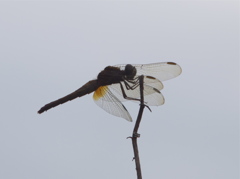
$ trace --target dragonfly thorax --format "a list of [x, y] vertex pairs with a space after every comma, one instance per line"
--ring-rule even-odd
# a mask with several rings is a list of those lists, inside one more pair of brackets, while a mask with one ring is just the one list
[[125, 71], [124, 69], [125, 74], [125, 78], [128, 79], [133, 79], [135, 77], [136, 73], [137, 72], [135, 67], [129, 64], [128, 63], [125, 67]]

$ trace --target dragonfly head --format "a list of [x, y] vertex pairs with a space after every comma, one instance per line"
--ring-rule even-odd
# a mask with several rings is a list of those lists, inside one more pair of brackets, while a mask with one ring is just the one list
[[129, 64], [128, 63], [125, 67], [125, 75], [127, 79], [133, 79], [135, 77], [136, 73], [136, 68], [133, 66]]

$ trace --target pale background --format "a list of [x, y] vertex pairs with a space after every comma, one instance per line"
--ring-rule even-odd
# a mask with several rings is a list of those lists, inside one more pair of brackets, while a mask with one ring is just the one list
[[148, 63], [170, 61], [180, 64], [183, 70], [181, 76], [164, 83], [165, 87], [162, 92], [167, 102], [163, 106], [151, 108], [153, 113], [145, 110], [140, 129], [139, 147], [143, 178], [154, 179], [239, 179], [239, 159], [239, 1], [203, 1], [113, 2], [49, 2], [0, 2], [0, 80], [1, 84], [0, 121], [0, 178], [5, 179], [74, 179], [81, 178], [132, 179], [136, 177], [131, 140], [125, 138], [131, 136], [139, 105], [127, 101], [126, 105], [134, 120], [132, 124], [123, 119], [110, 115], [98, 107], [92, 100], [91, 94], [57, 107], [40, 115], [36, 111], [45, 104], [68, 94], [95, 77], [105, 66], [126, 63]]

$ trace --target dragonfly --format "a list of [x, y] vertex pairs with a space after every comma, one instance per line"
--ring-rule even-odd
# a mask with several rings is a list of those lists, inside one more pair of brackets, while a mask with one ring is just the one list
[[180, 75], [182, 71], [181, 67], [177, 64], [173, 62], [158, 62], [160, 63], [142, 64], [124, 64], [120, 65], [108, 66], [98, 74], [97, 79], [92, 80], [88, 82], [84, 85], [75, 91], [57, 100], [51, 102], [43, 106], [38, 112], [40, 114], [50, 109], [79, 97], [81, 97], [87, 94], [94, 92], [93, 97], [94, 100], [97, 105], [107, 112], [115, 116], [120, 117], [127, 120], [131, 122], [132, 118], [130, 114], [122, 102], [129, 100], [129, 101], [138, 102], [140, 101], [140, 86], [139, 77], [143, 74], [143, 86], [144, 104], [147, 106], [159, 106], [164, 104], [165, 100], [161, 92], [160, 92], [163, 88], [162, 81], [168, 80], [176, 77]]

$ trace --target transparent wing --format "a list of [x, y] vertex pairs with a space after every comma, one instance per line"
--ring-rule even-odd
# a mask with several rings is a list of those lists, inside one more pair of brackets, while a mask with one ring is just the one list
[[164, 104], [165, 100], [161, 92], [159, 91], [158, 93], [154, 93], [144, 96], [144, 101], [146, 105], [151, 106], [159, 106]]
[[[163, 81], [171, 79], [180, 75], [182, 71], [181, 67], [177, 64], [173, 62], [160, 62], [160, 63], [142, 64], [130, 64], [133, 65], [135, 68], [136, 66], [137, 74], [138, 75], [143, 75], [155, 77], [161, 81]], [[124, 65], [116, 65], [116, 67], [120, 67], [121, 70], [124, 70], [126, 65], [126, 64]]]
[[117, 97], [109, 90], [108, 86], [101, 86], [94, 92], [93, 97], [94, 100], [96, 104], [107, 112], [115, 116], [123, 118], [131, 122], [132, 122], [132, 119], [129, 113], [125, 107]]
[[[144, 76], [144, 92], [143, 90], [144, 96], [144, 101], [146, 105], [153, 106], [158, 106], [164, 104], [164, 98], [161, 93], [160, 90], [163, 89], [163, 84], [157, 79], [152, 77], [146, 76]], [[127, 97], [133, 98], [138, 100], [132, 100], [130, 101], [138, 102], [139, 104], [140, 98], [140, 88], [138, 85], [136, 88], [132, 89], [127, 89], [125, 84], [122, 82], [121, 82], [124, 91]], [[129, 100], [124, 98], [122, 90], [120, 86], [120, 84], [111, 84], [113, 85], [109, 85], [109, 88], [114, 95], [121, 101], [122, 101]], [[133, 85], [131, 84], [127, 82], [130, 86]]]
[[163, 86], [162, 82], [158, 79], [154, 78], [156, 77], [148, 76], [144, 76], [143, 83], [144, 81], [144, 85], [147, 85], [152, 87], [160, 91], [161, 90], [162, 90], [164, 86]]

